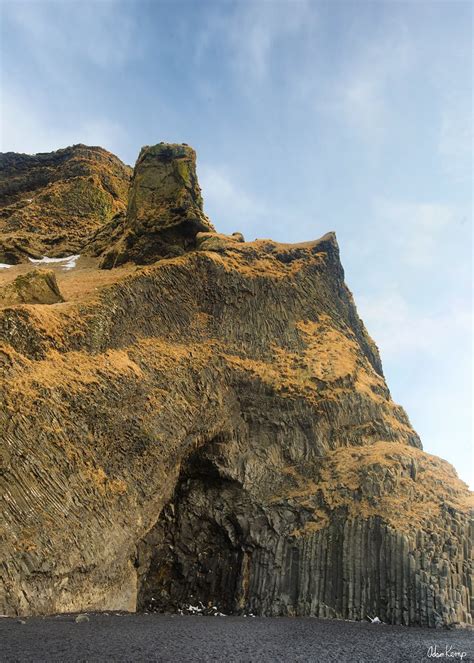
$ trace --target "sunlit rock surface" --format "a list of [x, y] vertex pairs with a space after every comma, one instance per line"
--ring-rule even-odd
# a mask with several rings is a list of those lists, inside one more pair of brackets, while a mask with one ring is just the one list
[[[426, 453], [404, 410], [390, 399], [377, 348], [362, 324], [345, 281], [333, 232], [316, 241], [293, 245], [214, 234], [203, 212], [193, 168], [194, 154], [188, 146], [159, 146], [142, 150], [131, 186], [127, 213], [90, 235], [91, 259], [81, 258], [74, 269], [54, 272], [65, 301], [47, 306], [4, 304], [0, 312], [0, 426], [2, 433], [0, 476], [4, 516], [1, 537], [0, 613], [37, 614], [66, 611], [158, 609], [169, 612], [200, 601], [224, 612], [365, 619], [368, 614], [391, 623], [436, 625], [470, 622], [469, 492], [448, 463]], [[6, 285], [17, 277], [16, 266], [1, 273]], [[150, 154], [150, 171], [140, 172], [146, 154]], [[162, 168], [163, 154], [171, 156]]]

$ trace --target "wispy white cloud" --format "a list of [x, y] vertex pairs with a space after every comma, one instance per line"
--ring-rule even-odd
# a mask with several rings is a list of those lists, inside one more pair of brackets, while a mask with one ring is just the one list
[[[355, 242], [349, 258], [359, 265], [359, 291], [356, 298], [359, 313], [380, 350], [385, 372], [394, 396], [407, 410], [428, 451], [447, 457], [462, 470], [461, 458], [468, 438], [472, 417], [470, 401], [472, 390], [472, 350], [470, 341], [473, 328], [472, 301], [469, 287], [471, 272], [469, 245], [470, 239], [467, 210], [455, 204], [388, 199], [380, 196], [373, 199], [371, 219], [365, 226], [363, 239]], [[469, 472], [461, 472], [465, 480], [469, 481]], [[361, 276], [366, 284], [361, 287]]]
[[267, 210], [264, 204], [247, 191], [239, 184], [238, 177], [230, 173], [229, 169], [224, 166], [216, 166], [208, 164], [201, 164], [198, 169], [199, 178], [207, 211], [217, 226], [224, 232], [240, 231], [244, 232], [258, 226], [258, 220], [267, 215]]
[[336, 94], [336, 101], [333, 107], [340, 111], [344, 115], [347, 122], [354, 128], [365, 135], [369, 133], [373, 138], [385, 129], [386, 121], [387, 105], [384, 97], [382, 80], [373, 72], [359, 72], [353, 74]]
[[[470, 211], [467, 206], [450, 203], [413, 201], [374, 196], [368, 206], [366, 219], [360, 229], [355, 228], [346, 233], [343, 249], [353, 273], [357, 275], [360, 283], [365, 282], [367, 288], [375, 292], [392, 287], [394, 281], [407, 292], [409, 288], [418, 293], [418, 299], [423, 301], [423, 295], [434, 303], [439, 297], [438, 288], [442, 287], [444, 299], [450, 299], [450, 288], [456, 285], [466, 291], [471, 275], [472, 262], [469, 250], [471, 240]], [[378, 277], [373, 278], [374, 269]]]
[[456, 239], [456, 230], [465, 220], [461, 210], [457, 206], [447, 204], [398, 201], [379, 197], [373, 200], [373, 216], [377, 231], [378, 239], [383, 238], [383, 245], [390, 247], [391, 252], [396, 251], [397, 259], [402, 263], [417, 267], [432, 265], [441, 258], [446, 246]]
[[53, 0], [48, 2], [5, 2], [2, 6], [2, 19], [4, 30], [15, 37], [16, 48], [4, 45], [2, 49], [2, 109], [0, 119], [0, 141], [3, 150], [28, 152], [49, 151], [80, 142], [100, 145], [118, 153], [127, 134], [117, 120], [118, 112], [110, 116], [111, 106], [107, 97], [118, 84], [120, 68], [137, 56], [140, 42], [136, 34], [136, 20], [128, 5], [115, 0], [105, 0], [77, 2], [73, 0]]
[[404, 24], [400, 22], [381, 27], [368, 40], [365, 35], [358, 38], [353, 37], [351, 48], [351, 57], [345, 61], [341, 69], [324, 88], [324, 95], [320, 90], [316, 91], [315, 109], [336, 119], [366, 141], [373, 148], [379, 147], [387, 129], [393, 119], [393, 99], [391, 95], [392, 86], [402, 79], [413, 63], [414, 53], [414, 46]]
[[281, 41], [288, 37], [297, 38], [299, 33], [307, 31], [317, 20], [317, 7], [309, 0], [294, 0], [290, 2], [247, 2], [237, 3], [231, 11], [220, 11], [209, 16], [206, 28], [197, 37], [195, 55], [198, 62], [204, 59], [206, 54], [216, 40], [223, 42], [227, 50], [232, 69], [240, 76], [240, 83], [247, 85], [260, 82], [268, 75], [271, 68], [273, 56]]
[[25, 36], [29, 48], [34, 49], [43, 62], [55, 58], [60, 52], [63, 58], [74, 60], [81, 57], [100, 67], [107, 68], [122, 64], [136, 51], [135, 26], [132, 14], [124, 11], [124, 5], [116, 0], [95, 1], [87, 0], [80, 2], [65, 0], [60, 2], [13, 2], [5, 3], [3, 9], [4, 17], [11, 22], [19, 37]]
[[359, 296], [357, 302], [359, 311], [371, 335], [375, 338], [385, 360], [398, 359], [409, 365], [411, 355], [420, 354], [429, 356], [431, 362], [441, 355], [449, 351], [457, 340], [467, 338], [472, 328], [472, 309], [466, 303], [450, 301], [447, 308], [433, 312], [424, 312], [413, 297], [410, 302], [398, 289], [388, 288], [382, 293], [369, 296]]
[[285, 201], [276, 202], [274, 194], [267, 196], [259, 189], [251, 189], [243, 183], [240, 174], [225, 164], [204, 164], [198, 166], [198, 174], [203, 195], [206, 212], [211, 218], [218, 230], [226, 233], [237, 231], [243, 232], [248, 240], [259, 238], [270, 238], [276, 241], [287, 242], [298, 242], [316, 239], [328, 230], [323, 221], [314, 219], [313, 214], [302, 214], [291, 202]]
[[62, 122], [54, 124], [47, 121], [43, 116], [40, 109], [29, 104], [27, 99], [19, 95], [15, 95], [5, 91], [2, 100], [2, 111], [0, 119], [0, 150], [33, 153], [51, 151], [74, 144], [81, 143], [92, 145], [98, 145], [115, 152], [125, 132], [123, 127], [117, 122], [105, 117], [88, 118], [81, 121], [77, 117], [69, 118], [67, 114], [63, 117]]
[[426, 450], [446, 458], [456, 466], [462, 478], [474, 488], [470, 459], [469, 446], [472, 423], [472, 351], [470, 344], [473, 328], [473, 319], [471, 303], [455, 297], [448, 301], [442, 299], [438, 306], [423, 310], [415, 289], [407, 295], [396, 288], [387, 286], [385, 292], [357, 297], [358, 311], [380, 350], [386, 376], [394, 398], [405, 407], [415, 428], [420, 435]]

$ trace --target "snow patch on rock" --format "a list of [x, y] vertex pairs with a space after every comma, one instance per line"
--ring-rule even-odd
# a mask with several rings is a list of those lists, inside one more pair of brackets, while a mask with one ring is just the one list
[[72, 269], [76, 267], [77, 260], [81, 257], [79, 254], [75, 255], [67, 256], [63, 258], [52, 258], [45, 256], [40, 259], [29, 258], [29, 261], [36, 265], [55, 263], [59, 264], [64, 270], [68, 270]]

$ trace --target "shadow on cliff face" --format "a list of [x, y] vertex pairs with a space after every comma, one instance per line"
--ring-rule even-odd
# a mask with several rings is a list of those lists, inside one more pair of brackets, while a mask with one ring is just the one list
[[245, 460], [237, 455], [230, 463], [224, 454], [233, 441], [219, 437], [199, 447], [183, 461], [173, 496], [161, 513], [159, 520], [138, 545], [135, 562], [138, 578], [137, 610], [142, 611], [173, 612], [201, 603], [203, 610], [212, 609], [228, 614], [253, 614], [271, 616], [313, 616], [365, 621], [367, 615], [377, 615], [386, 623], [417, 624], [434, 627], [457, 620], [457, 615], [450, 601], [448, 588], [444, 594], [433, 585], [433, 577], [425, 570], [447, 562], [436, 557], [431, 538], [420, 533], [413, 538], [393, 529], [379, 517], [351, 518], [346, 508], [335, 509], [328, 525], [302, 534], [309, 522], [309, 512], [300, 505], [276, 498], [264, 504], [245, 488]]
[[[342, 615], [342, 532], [336, 526], [324, 548], [324, 559], [316, 559], [317, 547], [310, 554], [303, 546], [303, 540], [290, 533], [303, 527], [310, 513], [300, 505], [298, 509], [278, 499], [271, 505], [261, 503], [244, 487], [237, 457], [231, 465], [224, 458], [227, 441], [219, 436], [190, 454], [183, 463], [173, 496], [162, 512], [158, 521], [138, 546], [135, 564], [138, 576], [137, 610], [142, 611], [176, 612], [191, 605], [202, 605], [204, 610], [213, 608], [226, 614], [252, 614], [273, 616], [314, 614], [316, 606], [318, 614], [333, 617]], [[323, 593], [315, 593], [310, 578], [314, 566], [315, 578], [321, 574]]]
[[246, 547], [249, 536], [249, 521], [263, 516], [262, 509], [255, 505], [239, 481], [223, 475], [212, 455], [212, 442], [193, 453], [183, 464], [173, 497], [163, 511], [159, 520], [138, 547], [136, 564], [140, 581], [137, 606], [139, 610], [175, 611], [190, 604], [202, 603], [206, 607], [216, 606], [225, 613], [237, 612], [244, 607], [247, 599], [249, 565]]

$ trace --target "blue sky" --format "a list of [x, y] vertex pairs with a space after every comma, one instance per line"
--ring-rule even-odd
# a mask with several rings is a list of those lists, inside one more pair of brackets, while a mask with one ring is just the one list
[[48, 151], [79, 142], [102, 145], [132, 165], [142, 145], [165, 141], [190, 143], [198, 151], [198, 171], [208, 214], [221, 232], [243, 231], [247, 239], [266, 237], [293, 242], [317, 238], [331, 229], [337, 232], [348, 285], [353, 290], [360, 314], [380, 348], [386, 376], [394, 398], [405, 407], [427, 450], [448, 459], [468, 482], [472, 465], [472, 41], [472, 6], [470, 2], [374, 1], [171, 1], [26, 2], [3, 0], [1, 7], [1, 151]]

